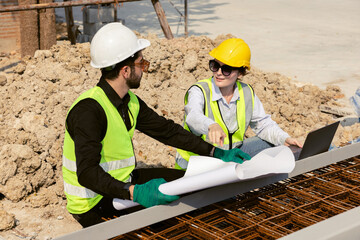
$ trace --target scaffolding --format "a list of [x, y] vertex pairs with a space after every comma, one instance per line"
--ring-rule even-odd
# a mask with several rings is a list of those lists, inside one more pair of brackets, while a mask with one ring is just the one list
[[[142, 1], [140, 0], [80, 0], [76, 1], [71, 1], [57, 2], [37, 4], [28, 4], [13, 6], [0, 7], [0, 13], [5, 12], [25, 11], [32, 10], [38, 10], [50, 8], [63, 8], [68, 9], [73, 6], [80, 6], [95, 5], [108, 4], [112, 3], [115, 4], [127, 2]], [[158, 17], [159, 22], [164, 34], [167, 39], [173, 39], [173, 35], [167, 20], [163, 9], [159, 0], [151, 0], [153, 6], [156, 13]], [[188, 7], [187, 0], [184, 0], [184, 15], [183, 15], [185, 23], [185, 36], [188, 36], [188, 28], [187, 24], [188, 20]], [[73, 22], [72, 11], [69, 17], [67, 13], [67, 25], [74, 25]], [[73, 37], [69, 36], [68, 38], [73, 40]]]

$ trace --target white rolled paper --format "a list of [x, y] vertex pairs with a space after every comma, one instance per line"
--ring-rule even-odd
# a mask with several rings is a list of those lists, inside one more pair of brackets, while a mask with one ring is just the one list
[[[176, 180], [166, 183], [160, 185], [158, 190], [167, 195], [179, 195], [203, 189], [221, 185], [260, 177], [269, 175], [285, 173], [289, 173], [295, 168], [295, 159], [291, 150], [285, 146], [280, 146], [266, 149], [259, 153], [250, 160], [240, 164], [232, 162], [226, 163], [219, 159], [215, 158], [200, 156], [190, 156], [188, 167], [184, 176]], [[114, 199], [113, 203], [115, 208], [119, 210], [124, 208], [139, 205], [129, 200]]]

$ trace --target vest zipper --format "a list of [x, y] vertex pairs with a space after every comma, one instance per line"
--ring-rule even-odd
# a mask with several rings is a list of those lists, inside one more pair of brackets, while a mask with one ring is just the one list
[[233, 133], [229, 133], [229, 132], [228, 130], [229, 142], [229, 150], [232, 149], [232, 137]]

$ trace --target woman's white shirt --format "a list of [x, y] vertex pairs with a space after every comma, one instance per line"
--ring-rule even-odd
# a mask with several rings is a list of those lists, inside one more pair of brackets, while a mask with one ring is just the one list
[[[279, 127], [277, 123], [272, 120], [270, 115], [266, 114], [262, 104], [258, 97], [254, 93], [254, 107], [252, 117], [250, 121], [250, 126], [257, 136], [264, 140], [276, 145], [284, 144], [285, 140], [290, 136]], [[197, 135], [208, 134], [208, 127], [216, 122], [205, 116], [203, 112], [204, 106], [204, 98], [203, 93], [199, 87], [193, 86], [188, 90], [188, 102], [185, 106], [186, 122], [192, 132]], [[212, 101], [218, 101], [220, 110], [223, 120], [229, 131], [231, 133], [235, 132], [238, 128], [236, 116], [236, 101], [240, 98], [237, 85], [235, 85], [234, 93], [229, 105], [212, 79]]]

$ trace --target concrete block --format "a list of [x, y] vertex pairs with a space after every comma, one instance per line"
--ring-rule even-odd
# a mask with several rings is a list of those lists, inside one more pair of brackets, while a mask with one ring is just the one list
[[104, 22], [108, 23], [114, 21], [114, 15], [115, 15], [113, 6], [100, 6], [102, 7], [97, 8], [99, 7], [93, 8], [95, 7], [88, 7], [84, 8], [83, 13], [83, 22], [93, 23]]
[[83, 30], [83, 34], [87, 35], [94, 36], [97, 31], [103, 26], [107, 23], [100, 23], [102, 22], [96, 23], [91, 23], [83, 22], [84, 27]]
[[77, 43], [91, 42], [91, 40], [93, 36], [91, 36], [84, 34], [79, 34], [77, 37]]

